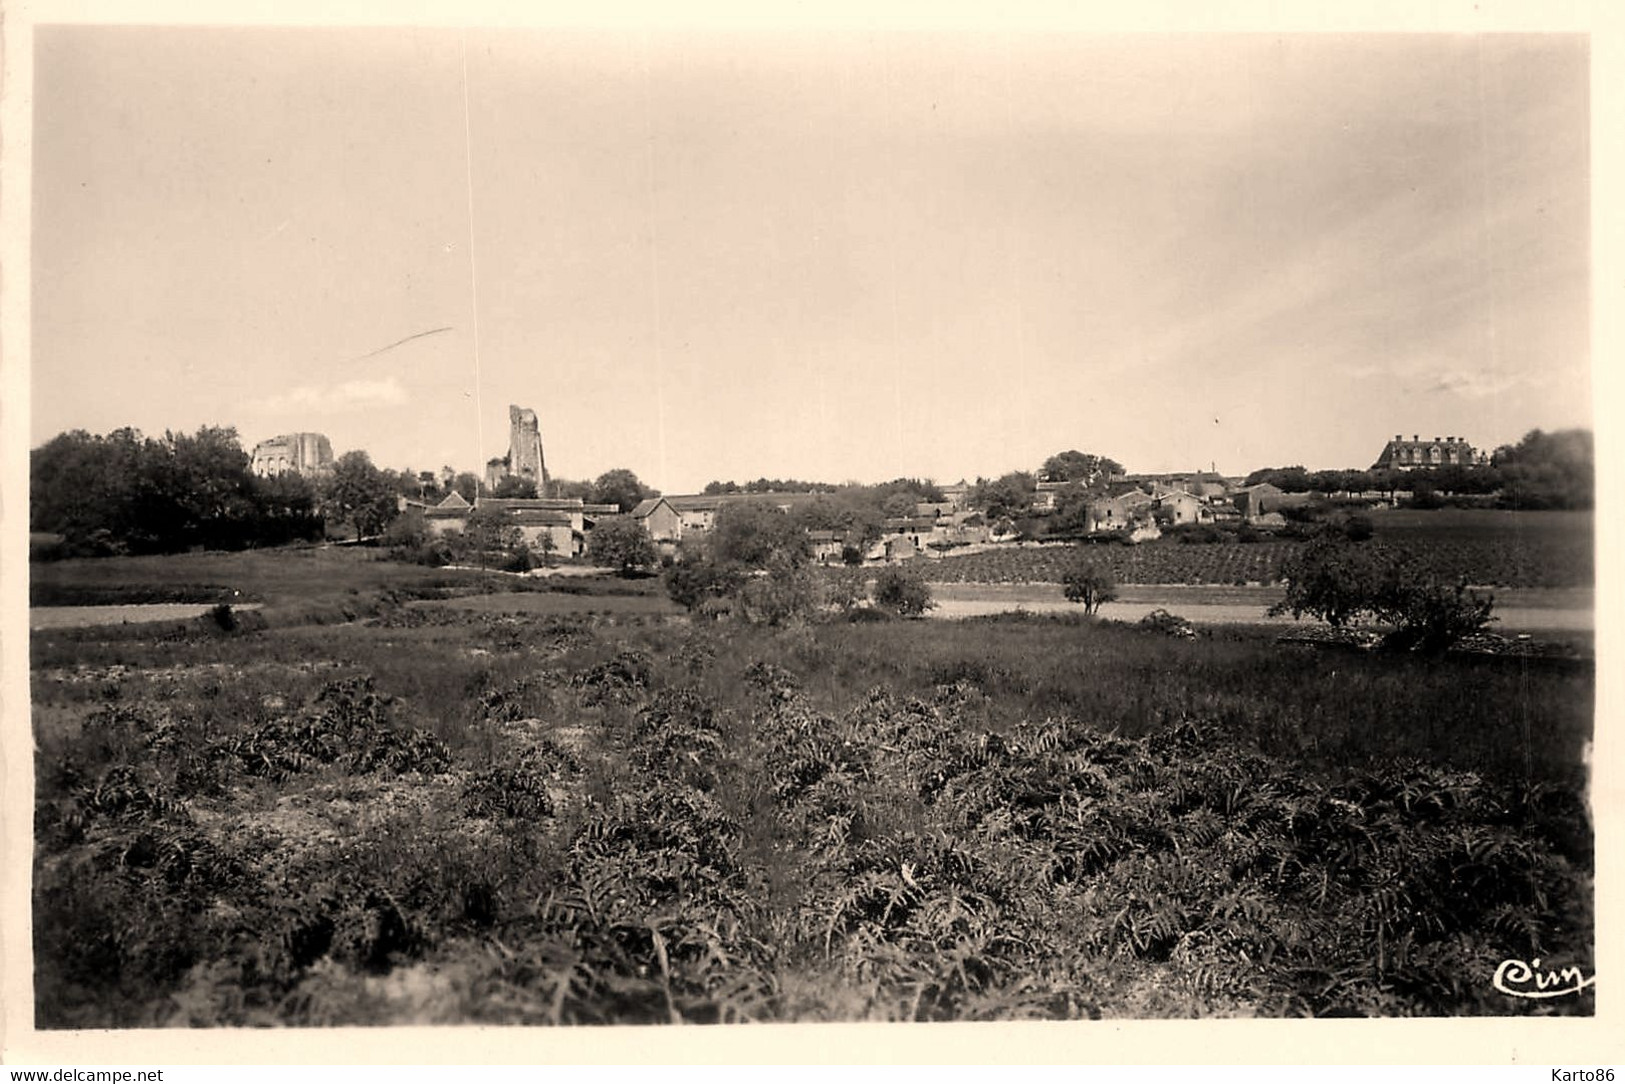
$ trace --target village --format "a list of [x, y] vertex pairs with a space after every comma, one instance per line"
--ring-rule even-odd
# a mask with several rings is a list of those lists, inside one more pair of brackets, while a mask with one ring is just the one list
[[[905, 514], [890, 514], [864, 531], [805, 527], [808, 554], [817, 564], [885, 564], [1041, 543], [1035, 534], [1053, 534], [1053, 541], [1110, 538], [1132, 544], [1160, 539], [1166, 530], [1203, 525], [1268, 531], [1285, 527], [1293, 510], [1309, 504], [1313, 494], [1211, 470], [1167, 473], [1130, 473], [1103, 459], [1105, 466], [1082, 477], [1056, 477], [1040, 470], [1018, 504], [977, 499], [977, 487], [963, 480], [948, 485], [922, 484], [940, 499], [915, 501]], [[630, 507], [553, 494], [535, 411], [515, 405], [510, 407], [509, 447], [506, 455], [489, 460], [471, 498], [456, 486], [457, 473], [450, 467], [420, 474], [418, 494], [397, 496], [398, 513], [419, 516], [432, 537], [462, 533], [476, 509], [499, 513], [532, 551], [562, 558], [583, 558], [596, 524], [623, 514], [642, 527], [663, 558], [675, 558], [683, 542], [698, 540], [714, 528], [720, 510], [735, 503], [764, 503], [813, 523], [820, 517], [806, 514], [831, 496], [826, 489], [650, 495]], [[1424, 468], [1488, 466], [1488, 456], [1458, 436], [1405, 439], [1397, 434], [1383, 449], [1371, 468], [1379, 477], [1355, 478], [1370, 485], [1386, 474], [1384, 488], [1351, 488], [1320, 494], [1375, 507], [1391, 506], [1414, 495], [1394, 478]], [[291, 472], [317, 478], [332, 468], [331, 442], [321, 433], [295, 433], [260, 442], [253, 451], [252, 470], [259, 477]], [[1042, 528], [1065, 517], [1066, 527], [1049, 532]]]

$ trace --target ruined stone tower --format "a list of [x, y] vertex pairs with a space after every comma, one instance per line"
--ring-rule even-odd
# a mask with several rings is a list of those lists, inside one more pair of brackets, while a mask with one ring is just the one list
[[510, 440], [508, 458], [508, 471], [511, 476], [530, 480], [536, 483], [538, 493], [542, 492], [548, 481], [537, 416], [533, 410], [510, 405]]

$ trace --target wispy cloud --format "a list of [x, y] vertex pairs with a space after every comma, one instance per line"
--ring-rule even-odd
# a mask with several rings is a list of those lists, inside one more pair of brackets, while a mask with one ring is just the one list
[[381, 406], [401, 405], [407, 401], [407, 394], [395, 377], [379, 380], [350, 380], [328, 385], [305, 385], [290, 389], [266, 401], [265, 409], [276, 411], [298, 411], [304, 413], [331, 414], [351, 412]]
[[1482, 398], [1501, 395], [1530, 382], [1526, 376], [1492, 371], [1455, 370], [1440, 374], [1437, 380], [1426, 389], [1430, 393], [1438, 394], [1449, 393], [1475, 398]]

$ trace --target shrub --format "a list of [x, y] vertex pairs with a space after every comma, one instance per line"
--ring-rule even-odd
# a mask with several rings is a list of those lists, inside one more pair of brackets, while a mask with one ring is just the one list
[[883, 569], [877, 578], [874, 597], [876, 604], [904, 617], [919, 617], [937, 604], [932, 600], [929, 587], [917, 573], [897, 567]]
[[1344, 535], [1350, 542], [1358, 543], [1370, 540], [1375, 535], [1375, 525], [1370, 516], [1362, 513], [1352, 513], [1341, 523], [1341, 528]]
[[408, 510], [393, 520], [382, 536], [382, 543], [391, 550], [392, 554], [407, 553], [420, 549], [432, 538], [426, 520], [421, 510], [414, 508]]
[[1492, 620], [1493, 597], [1472, 592], [1463, 582], [1450, 587], [1432, 581], [1419, 584], [1403, 585], [1387, 606], [1385, 615], [1396, 627], [1385, 642], [1392, 647], [1433, 652], [1443, 651], [1465, 637], [1483, 631]]
[[781, 564], [775, 558], [774, 567], [757, 571], [744, 579], [735, 596], [735, 612], [753, 624], [782, 625], [811, 616], [818, 607], [817, 585], [809, 571], [786, 564]]
[[1155, 632], [1181, 639], [1193, 639], [1196, 635], [1195, 629], [1190, 621], [1163, 608], [1158, 608], [1147, 614], [1137, 623], [1137, 627], [1145, 631]]
[[1194, 523], [1175, 526], [1165, 529], [1165, 534], [1178, 542], [1188, 544], [1218, 544], [1228, 540], [1227, 532], [1212, 524]]
[[219, 603], [210, 612], [212, 618], [216, 624], [222, 631], [229, 632], [235, 631], [238, 627], [238, 620], [231, 606], [225, 603]]
[[825, 579], [824, 600], [826, 605], [842, 614], [848, 614], [858, 607], [867, 597], [867, 586], [863, 574], [855, 570], [844, 570], [830, 575]]
[[1271, 614], [1291, 613], [1296, 619], [1307, 613], [1340, 628], [1367, 618], [1393, 626], [1388, 646], [1440, 652], [1466, 636], [1483, 630], [1492, 619], [1493, 598], [1469, 590], [1463, 581], [1451, 586], [1409, 562], [1403, 554], [1393, 554], [1373, 546], [1350, 543], [1338, 533], [1325, 533], [1311, 542], [1283, 567], [1288, 586], [1286, 597], [1269, 609]]

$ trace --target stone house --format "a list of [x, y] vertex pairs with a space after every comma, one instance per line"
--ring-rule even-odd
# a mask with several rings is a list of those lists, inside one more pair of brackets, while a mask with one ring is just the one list
[[510, 513], [512, 521], [527, 546], [539, 554], [550, 552], [541, 539], [545, 535], [552, 539], [551, 553], [560, 556], [580, 557], [585, 550], [585, 532], [577, 526], [569, 513], [561, 511], [533, 510], [518, 510]]
[[433, 535], [443, 535], [449, 533], [461, 533], [465, 528], [468, 515], [473, 506], [457, 492], [453, 491], [437, 504], [424, 509], [423, 514], [428, 531]]
[[1151, 518], [1156, 502], [1155, 498], [1145, 491], [1135, 488], [1111, 497], [1093, 501], [1087, 506], [1085, 514], [1085, 528], [1088, 533], [1107, 531], [1127, 530], [1143, 524]]
[[840, 564], [843, 560], [845, 543], [842, 534], [829, 530], [809, 530], [807, 534], [810, 555], [815, 563], [826, 565]]
[[641, 524], [657, 545], [673, 546], [681, 540], [683, 525], [682, 516], [665, 497], [655, 497], [640, 502], [630, 513], [633, 520]]
[[1183, 490], [1170, 490], [1155, 498], [1154, 514], [1158, 521], [1170, 525], [1179, 525], [1210, 521], [1212, 517], [1206, 503], [1194, 494]]

